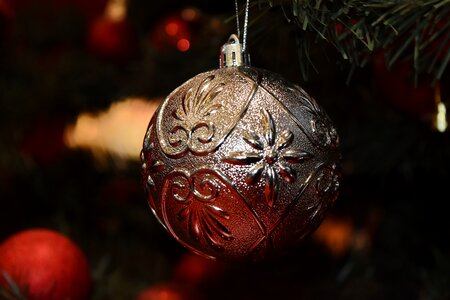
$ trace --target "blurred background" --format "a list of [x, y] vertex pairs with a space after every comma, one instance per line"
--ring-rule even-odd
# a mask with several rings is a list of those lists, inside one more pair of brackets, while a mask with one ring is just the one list
[[[289, 255], [273, 262], [254, 265], [228, 265], [210, 262], [191, 254], [166, 234], [149, 210], [141, 180], [139, 154], [148, 122], [162, 99], [183, 82], [199, 73], [218, 67], [220, 47], [236, 29], [233, 1], [181, 0], [172, 1], [120, 0], [0, 0], [0, 240], [27, 228], [51, 228], [63, 233], [76, 242], [88, 258], [93, 280], [92, 299], [135, 299], [151, 288], [160, 300], [201, 299], [450, 299], [450, 216], [446, 208], [450, 199], [450, 134], [446, 128], [449, 82], [446, 68], [438, 81], [423, 75], [411, 81], [412, 65], [398, 60], [388, 72], [382, 53], [375, 53], [363, 67], [354, 68], [328, 43], [316, 39], [310, 45], [308, 56], [315, 63], [307, 75], [298, 53], [303, 41], [298, 39], [298, 29], [283, 6], [270, 7], [265, 1], [254, 1], [250, 14], [249, 43], [252, 65], [273, 71], [302, 86], [323, 106], [337, 127], [341, 142], [343, 179], [339, 198], [320, 227]], [[444, 23], [448, 39], [448, 18]], [[344, 29], [336, 26], [337, 35]]]

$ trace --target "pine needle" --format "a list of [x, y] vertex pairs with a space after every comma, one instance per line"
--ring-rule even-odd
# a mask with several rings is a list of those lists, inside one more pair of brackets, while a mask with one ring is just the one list
[[[288, 19], [293, 26], [297, 26], [302, 31], [310, 31], [316, 34], [316, 39], [327, 42], [337, 49], [343, 59], [358, 67], [364, 67], [374, 52], [380, 50], [387, 52], [387, 62], [390, 67], [400, 59], [410, 59], [417, 76], [422, 72], [428, 71], [436, 78], [441, 78], [448, 64], [449, 53], [442, 53], [448, 48], [450, 25], [449, 17], [450, 11], [450, 0], [398, 0], [394, 1], [372, 0], [365, 1], [359, 0], [335, 1], [311, 0], [266, 0], [271, 7], [281, 6], [283, 15]], [[299, 51], [300, 60], [307, 61], [311, 58], [304, 46]], [[337, 33], [337, 26], [341, 26], [341, 32]], [[292, 10], [289, 15], [289, 4]], [[436, 42], [440, 43], [436, 50]], [[263, 0], [253, 0], [259, 3]]]

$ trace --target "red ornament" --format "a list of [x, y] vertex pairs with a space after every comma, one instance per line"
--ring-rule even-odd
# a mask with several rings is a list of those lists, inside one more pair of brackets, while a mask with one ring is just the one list
[[202, 299], [201, 295], [190, 287], [175, 283], [160, 283], [153, 286], [142, 291], [137, 295], [136, 300], [200, 300]]
[[0, 287], [12, 293], [10, 283], [5, 279], [4, 272], [8, 275], [27, 297], [28, 300], [59, 300], [63, 299], [80, 300], [88, 299], [91, 285], [90, 270], [87, 260], [80, 248], [65, 236], [55, 231], [44, 229], [29, 229], [15, 234], [4, 241], [0, 246], [0, 282]]
[[109, 0], [102, 16], [94, 20], [90, 26], [87, 39], [88, 48], [96, 55], [103, 59], [109, 60], [118, 63], [126, 63], [138, 53], [138, 38], [137, 33], [127, 18], [127, 0]]
[[116, 62], [126, 62], [135, 56], [138, 50], [138, 39], [137, 34], [127, 19], [114, 19], [107, 16], [102, 16], [91, 23], [87, 39], [88, 47], [92, 53], [103, 59], [104, 59]]
[[[335, 24], [335, 28], [336, 36], [339, 37], [344, 34], [345, 34], [351, 37], [355, 33], [350, 32], [353, 26], [359, 22], [357, 19], [351, 19], [350, 24], [344, 24], [343, 22], [337, 21]], [[348, 44], [350, 42], [348, 38], [347, 40]]]
[[[450, 40], [447, 39], [445, 45], [441, 48], [442, 44], [448, 35], [446, 37], [446, 31], [445, 31], [435, 37], [435, 38], [428, 46], [425, 51], [426, 54], [429, 53], [432, 55], [437, 55], [438, 62], [442, 63], [445, 59], [450, 47]], [[430, 39], [440, 31], [444, 26], [448, 26], [448, 20], [444, 21], [437, 22], [435, 25], [431, 23], [432, 25], [425, 33], [423, 40], [425, 41]], [[447, 32], [448, 34], [448, 29]]]
[[[196, 253], [212, 259], [231, 261], [257, 261], [273, 259], [293, 250], [309, 234], [318, 226], [338, 196], [340, 175], [340, 159], [338, 134], [330, 119], [314, 100], [304, 90], [274, 73], [266, 70], [245, 66], [239, 67], [226, 67], [198, 74], [174, 90], [161, 105], [150, 121], [141, 152], [142, 176], [148, 196], [148, 202], [155, 215], [173, 238], [188, 249]], [[226, 52], [225, 58], [232, 57], [231, 52]]]
[[166, 17], [156, 25], [151, 34], [150, 37], [151, 42], [154, 47], [160, 50], [171, 49], [176, 49], [179, 51], [184, 52], [189, 50], [196, 31], [198, 26], [201, 22], [202, 18], [202, 14], [197, 9], [191, 8], [187, 8], [176, 13]]
[[184, 255], [175, 267], [174, 272], [174, 279], [180, 282], [183, 282], [194, 286], [198, 285], [218, 279], [225, 271], [225, 265], [219, 262], [213, 261], [211, 260], [190, 252]]
[[414, 84], [413, 77], [412, 62], [408, 61], [404, 62], [400, 61], [395, 64], [391, 70], [388, 70], [383, 53], [378, 53], [374, 58], [372, 62], [375, 84], [379, 88], [382, 95], [395, 107], [406, 113], [419, 117], [425, 117], [435, 112], [434, 90], [431, 84], [431, 80], [421, 80], [416, 87]]

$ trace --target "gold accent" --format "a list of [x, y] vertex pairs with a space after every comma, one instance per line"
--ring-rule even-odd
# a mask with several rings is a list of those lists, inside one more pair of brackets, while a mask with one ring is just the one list
[[214, 151], [225, 139], [240, 120], [257, 88], [256, 84], [242, 76], [238, 68], [225, 68], [199, 74], [185, 83], [170, 94], [163, 103], [157, 117], [156, 128], [159, 142], [164, 153], [172, 157], [181, 157], [190, 152], [195, 155], [205, 155]]

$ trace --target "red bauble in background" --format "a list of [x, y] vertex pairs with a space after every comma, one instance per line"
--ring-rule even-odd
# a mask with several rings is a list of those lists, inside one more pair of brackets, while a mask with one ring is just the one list
[[93, 21], [90, 26], [87, 39], [88, 47], [93, 54], [103, 59], [118, 62], [126, 62], [135, 56], [138, 51], [138, 37], [136, 31], [126, 18], [120, 19], [115, 19], [108, 16], [101, 16]]
[[199, 300], [203, 299], [201, 295], [191, 287], [173, 282], [168, 282], [164, 283], [160, 283], [143, 290], [136, 296], [136, 300]]
[[417, 117], [424, 118], [432, 114], [435, 110], [434, 90], [430, 79], [421, 79], [416, 87], [413, 78], [412, 61], [398, 61], [391, 70], [388, 70], [383, 52], [374, 56], [372, 65], [374, 74], [374, 78], [376, 86], [387, 101], [400, 110]]
[[[27, 295], [27, 300], [59, 300], [63, 299], [80, 300], [88, 299], [91, 286], [90, 269], [86, 258], [82, 251], [72, 240], [57, 232], [46, 229], [29, 229], [17, 233], [6, 239], [0, 246], [0, 274], [6, 272], [23, 293]], [[8, 291], [9, 285], [4, 276], [0, 276], [0, 286]]]
[[174, 279], [179, 282], [183, 282], [192, 286], [198, 286], [202, 284], [206, 284], [209, 282], [217, 280], [223, 275], [226, 270], [226, 265], [219, 262], [213, 261], [211, 260], [190, 252], [189, 252], [184, 255], [176, 265], [174, 269]]
[[157, 49], [162, 51], [166, 49], [176, 49], [179, 51], [184, 52], [189, 50], [193, 39], [197, 32], [203, 19], [203, 16], [200, 11], [194, 8], [186, 8], [178, 12], [165, 17], [155, 26], [151, 32], [150, 37], [151, 44]]
[[90, 25], [87, 38], [87, 44], [90, 51], [102, 59], [108, 60], [117, 63], [126, 63], [136, 55], [138, 51], [138, 37], [137, 32], [127, 18], [127, 0], [109, 0], [102, 16], [95, 19]]
[[430, 21], [430, 28], [426, 31], [424, 36], [423, 41], [426, 41], [433, 37], [434, 39], [425, 49], [425, 55], [436, 55], [438, 63], [441, 64], [445, 61], [445, 58], [449, 50], [450, 46], [450, 40], [447, 38], [448, 34], [446, 35], [446, 31], [440, 31], [445, 27], [447, 27], [447, 33], [448, 33], [449, 17], [447, 20], [441, 21], [435, 23]]

